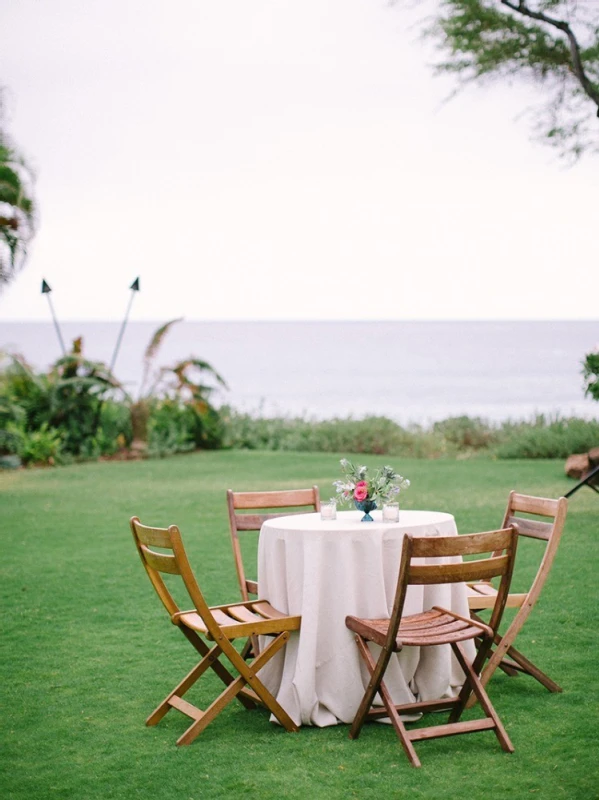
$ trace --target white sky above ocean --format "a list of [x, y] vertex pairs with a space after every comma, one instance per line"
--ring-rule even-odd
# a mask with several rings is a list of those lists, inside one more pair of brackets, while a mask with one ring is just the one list
[[415, 20], [420, 14], [382, 0], [165, 0], [6, 0], [0, 9], [0, 84], [7, 88], [8, 131], [36, 169], [40, 224], [27, 267], [0, 297], [0, 320], [49, 320], [48, 302], [40, 293], [42, 277], [53, 287], [53, 305], [59, 320], [121, 320], [134, 277], [141, 276], [141, 291], [132, 306], [131, 320], [301, 319], [596, 319], [598, 303], [599, 157], [589, 157], [567, 170], [551, 150], [529, 141], [530, 124], [517, 116], [527, 104], [542, 100], [531, 87], [471, 89], [445, 104], [454, 82], [432, 76], [433, 46], [421, 42]]

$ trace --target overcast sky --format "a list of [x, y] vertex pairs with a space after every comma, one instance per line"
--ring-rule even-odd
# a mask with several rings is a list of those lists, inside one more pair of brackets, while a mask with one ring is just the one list
[[36, 169], [40, 224], [27, 266], [0, 298], [0, 318], [49, 320], [48, 303], [40, 293], [42, 276], [53, 288], [53, 305], [60, 320], [123, 319], [133, 278], [142, 278], [130, 318], [139, 320], [298, 319], [595, 319], [598, 305], [599, 158], [589, 158], [566, 170], [549, 149], [529, 141], [529, 124], [517, 115], [534, 96], [531, 89], [473, 89], [444, 105], [453, 83], [432, 76], [433, 49], [422, 44], [410, 13], [383, 0], [4, 0], [0, 7], [0, 84], [6, 86], [10, 133]]

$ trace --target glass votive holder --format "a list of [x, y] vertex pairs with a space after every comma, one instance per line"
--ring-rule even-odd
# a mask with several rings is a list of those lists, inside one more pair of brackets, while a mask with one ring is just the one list
[[395, 502], [391, 502], [383, 504], [382, 514], [382, 518], [384, 522], [399, 522], [399, 503]]
[[321, 510], [320, 512], [322, 520], [335, 520], [337, 515], [337, 508], [336, 501], [333, 499], [321, 502]]

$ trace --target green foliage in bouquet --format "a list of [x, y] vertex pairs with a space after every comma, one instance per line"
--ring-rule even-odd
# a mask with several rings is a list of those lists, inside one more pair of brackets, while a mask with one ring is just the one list
[[410, 484], [409, 480], [396, 473], [393, 467], [387, 465], [377, 470], [371, 478], [368, 477], [368, 467], [355, 465], [347, 459], [341, 459], [340, 464], [345, 478], [332, 482], [341, 503], [371, 501], [378, 503], [386, 502], [398, 495], [401, 489], [408, 488]]

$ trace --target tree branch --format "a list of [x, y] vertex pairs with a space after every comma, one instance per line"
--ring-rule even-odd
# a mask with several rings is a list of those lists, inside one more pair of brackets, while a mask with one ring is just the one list
[[580, 54], [580, 47], [576, 38], [572, 30], [567, 22], [549, 16], [542, 12], [534, 11], [527, 6], [524, 0], [518, 0], [517, 3], [512, 0], [500, 0], [501, 4], [509, 8], [515, 12], [536, 20], [546, 23], [562, 31], [568, 37], [572, 59], [572, 65], [574, 73], [582, 88], [585, 93], [597, 106], [597, 115], [599, 118], [599, 93], [587, 76], [585, 72]]

